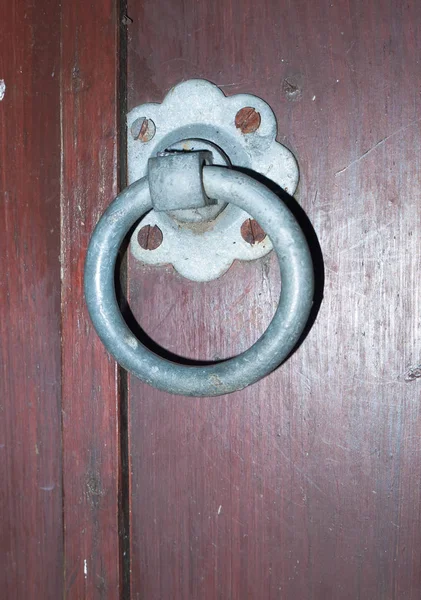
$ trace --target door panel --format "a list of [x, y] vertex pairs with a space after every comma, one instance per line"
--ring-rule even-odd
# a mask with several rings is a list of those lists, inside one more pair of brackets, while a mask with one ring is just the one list
[[83, 273], [86, 250], [93, 229], [100, 215], [118, 191], [119, 65], [119, 14], [114, 0], [103, 0], [88, 8], [85, 2], [79, 1], [63, 4], [61, 69], [62, 83], [62, 143], [63, 159], [62, 182], [62, 363], [64, 526], [65, 574], [65, 592], [68, 599], [92, 598], [117, 599], [121, 591], [121, 565], [118, 511], [120, 476], [119, 418], [120, 414], [118, 369], [114, 361], [107, 355], [90, 322], [83, 295]]
[[[199, 77], [213, 81], [227, 93], [255, 93], [270, 103], [278, 118], [279, 140], [294, 151], [302, 171], [297, 198], [311, 220], [324, 255], [324, 297], [316, 322], [301, 347], [284, 366], [255, 386], [226, 397], [202, 400], [169, 396], [129, 378], [131, 588], [132, 598], [350, 598], [419, 598], [420, 592], [421, 531], [418, 526], [420, 501], [418, 440], [420, 433], [419, 385], [420, 337], [419, 253], [420, 241], [419, 64], [421, 8], [418, 3], [369, 2], [250, 2], [160, 2], [128, 0], [128, 108], [149, 101], [161, 101], [168, 89], [181, 80]], [[129, 302], [136, 319], [158, 344], [181, 355], [204, 359], [231, 355], [249, 346], [265, 328], [275, 308], [280, 283], [274, 256], [254, 263], [235, 264], [220, 280], [206, 284], [191, 284], [167, 267], [157, 269], [141, 266], [129, 257]], [[318, 287], [323, 288], [323, 270], [318, 268]]]
[[63, 554], [60, 386], [60, 91], [59, 83], [60, 14], [55, 2], [44, 1], [45, 13], [34, 10], [32, 2], [11, 0], [0, 5], [0, 202], [1, 206], [0, 265], [0, 540], [0, 595], [4, 598], [60, 598], [62, 594], [62, 568]]
[[0, 177], [2, 232], [0, 237], [1, 299], [0, 365], [2, 369], [0, 411], [0, 552], [0, 596], [8, 599], [115, 598], [121, 597], [123, 548], [119, 533], [119, 494], [121, 489], [119, 376], [117, 368], [100, 343], [90, 323], [83, 296], [83, 267], [88, 240], [99, 216], [116, 194], [118, 187], [120, 112], [119, 92], [125, 81], [120, 75], [119, 6], [112, 0], [102, 0], [88, 10], [84, 2], [60, 5], [49, 0], [40, 0], [35, 7], [31, 2], [4, 2], [0, 10]]
[[[420, 84], [421, 6], [418, 2], [397, 3], [390, 0], [293, 2], [129, 0], [127, 4], [104, 0], [88, 6], [80, 0], [60, 7], [48, 0], [36, 4], [10, 2], [1, 7], [0, 100], [0, 177], [2, 198], [0, 359], [2, 367], [0, 423], [2, 592], [6, 598], [272, 599], [381, 599], [418, 600], [421, 594], [420, 461], [420, 201]], [[100, 215], [124, 183], [124, 114], [136, 104], [161, 100], [173, 84], [195, 77], [210, 79], [229, 94], [253, 92], [266, 100], [278, 116], [279, 140], [294, 151], [302, 174], [296, 197], [315, 227], [310, 240], [315, 261], [317, 284], [314, 323], [302, 345], [280, 369], [254, 386], [226, 397], [197, 399], [171, 396], [148, 387], [118, 368], [93, 331], [83, 299], [83, 268], [88, 240]], [[204, 285], [186, 281], [169, 267], [149, 268], [129, 257], [120, 264], [123, 293], [126, 283], [133, 330], [142, 335], [139, 325], [166, 350], [194, 359], [216, 359], [234, 355], [251, 345], [266, 328], [276, 307], [281, 282], [274, 255], [252, 263], [236, 262], [222, 278]]]

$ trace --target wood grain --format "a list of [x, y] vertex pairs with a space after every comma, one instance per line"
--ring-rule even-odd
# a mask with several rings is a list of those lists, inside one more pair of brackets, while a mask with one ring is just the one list
[[63, 532], [62, 517], [60, 373], [60, 92], [59, 84], [60, 14], [57, 4], [49, 0], [43, 1], [43, 10], [36, 10], [32, 2], [10, 0], [0, 6], [0, 195], [1, 224], [0, 247], [0, 513], [0, 596], [5, 599], [40, 598], [60, 598], [62, 594]]
[[102, 212], [117, 193], [118, 127], [119, 113], [118, 97], [119, 57], [117, 4], [112, 0], [103, 0], [89, 6], [84, 2], [63, 3], [61, 68], [62, 72], [62, 125], [63, 147], [62, 200], [62, 277], [63, 443], [65, 554], [65, 573], [66, 599], [119, 598], [121, 583], [121, 568], [118, 523], [118, 487], [120, 474], [118, 373], [115, 363], [107, 354], [91, 325], [83, 297], [83, 273], [86, 250], [91, 233]]
[[[300, 0], [293, 2], [235, 0], [207, 2], [129, 0], [129, 108], [146, 101], [160, 101], [169, 88], [181, 80], [200, 76], [216, 82], [228, 94], [244, 92], [261, 95], [276, 110], [280, 139], [295, 152], [302, 172], [297, 198], [314, 224], [323, 252], [325, 267], [324, 299], [315, 325], [299, 350], [281, 369], [253, 387], [225, 398], [199, 400], [171, 397], [130, 379], [131, 561], [132, 598], [210, 599], [278, 598], [323, 599], [417, 599], [421, 596], [420, 456], [420, 236], [420, 94], [421, 7], [418, 2]], [[217, 282], [195, 286], [166, 268], [153, 270], [129, 261], [130, 308], [155, 341], [176, 353], [203, 358], [231, 355], [254, 341], [272, 314], [278, 283], [274, 259], [235, 266]]]

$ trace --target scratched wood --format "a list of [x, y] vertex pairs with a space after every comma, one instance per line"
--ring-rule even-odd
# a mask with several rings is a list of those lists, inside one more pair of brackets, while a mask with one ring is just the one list
[[[129, 108], [146, 101], [160, 101], [171, 86], [184, 79], [203, 76], [220, 85], [229, 94], [244, 92], [259, 94], [274, 108], [279, 123], [279, 139], [295, 152], [302, 172], [297, 198], [313, 223], [323, 252], [325, 275], [324, 298], [315, 324], [303, 345], [283, 367], [256, 386], [224, 398], [198, 400], [168, 396], [131, 379], [129, 383], [129, 416], [131, 491], [131, 589], [133, 598], [214, 599], [274, 598], [327, 599], [417, 599], [421, 596], [420, 455], [420, 236], [420, 94], [421, 6], [418, 2], [321, 0], [284, 3], [263, 0], [257, 5], [249, 0], [208, 1], [129, 0]], [[217, 282], [195, 285], [178, 277], [170, 268], [150, 269], [129, 261], [130, 301], [134, 315], [155, 341], [176, 353], [203, 358], [226, 356], [246, 348], [264, 328], [273, 310], [279, 285], [274, 259], [235, 265]], [[318, 272], [320, 294], [323, 271]]]
[[94, 226], [105, 208], [117, 193], [118, 69], [119, 60], [117, 3], [112, 0], [102, 0], [88, 7], [82, 0], [63, 4], [61, 57], [63, 161], [62, 186], [62, 327], [63, 459], [65, 550], [65, 598], [74, 599], [89, 598], [114, 599], [119, 597], [121, 586], [120, 550], [118, 524], [118, 486], [120, 477], [118, 375], [115, 363], [110, 359], [94, 331], [88, 316], [83, 296], [83, 269], [87, 245]]
[[34, 598], [60, 598], [62, 594], [63, 527], [62, 520], [60, 373], [60, 125], [59, 85], [60, 16], [57, 4], [49, 0], [43, 2], [44, 11], [35, 11], [32, 2], [12, 0], [0, 6], [0, 191], [1, 195], [0, 276], [0, 537], [0, 596], [9, 599]]

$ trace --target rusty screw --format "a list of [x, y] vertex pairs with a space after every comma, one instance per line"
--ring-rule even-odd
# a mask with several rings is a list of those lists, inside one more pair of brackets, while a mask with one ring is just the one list
[[130, 129], [133, 139], [138, 140], [144, 143], [150, 141], [154, 137], [156, 132], [156, 128], [155, 124], [152, 120], [145, 117], [140, 117], [133, 122]]
[[146, 250], [155, 250], [161, 245], [163, 240], [163, 236], [162, 232], [158, 226], [146, 225], [140, 229], [138, 233], [138, 242], [141, 247]]
[[264, 231], [255, 219], [248, 219], [244, 221], [241, 227], [241, 234], [244, 240], [251, 245], [262, 242], [265, 239], [266, 235]]
[[237, 112], [235, 119], [235, 124], [238, 129], [240, 129], [243, 134], [247, 134], [255, 132], [259, 127], [261, 123], [261, 117], [260, 113], [256, 111], [254, 107], [244, 107]]

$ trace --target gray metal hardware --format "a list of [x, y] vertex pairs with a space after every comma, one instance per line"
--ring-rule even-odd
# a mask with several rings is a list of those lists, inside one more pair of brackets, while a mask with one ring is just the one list
[[[263, 175], [291, 194], [295, 192], [298, 181], [298, 167], [292, 152], [276, 141], [277, 129], [275, 114], [265, 101], [253, 95], [241, 94], [228, 97], [215, 85], [206, 80], [190, 80], [176, 85], [167, 95], [161, 104], [151, 103], [136, 107], [128, 115], [128, 170], [129, 184], [147, 176], [148, 159], [168, 150], [205, 150], [211, 153], [213, 164], [240, 167]], [[238, 205], [219, 203], [180, 212], [159, 212], [152, 210], [142, 218], [131, 237], [130, 248], [132, 255], [141, 262], [154, 265], [172, 264], [179, 273], [193, 281], [207, 281], [221, 276], [235, 260], [252, 260], [260, 258], [272, 250], [272, 243], [268, 236], [256, 243], [250, 244], [241, 236], [241, 227], [251, 216]], [[148, 225], [159, 228], [162, 233], [162, 243], [152, 250], [142, 247], [138, 240], [139, 231]], [[207, 260], [210, 253], [215, 258], [211, 261]]]
[[206, 151], [197, 152], [180, 152], [164, 153], [155, 158], [150, 158], [148, 162], [148, 180], [152, 204], [155, 211], [162, 212], [170, 212], [176, 210], [195, 210], [215, 204], [217, 203], [207, 197], [203, 186], [202, 169], [205, 164], [211, 164], [212, 155]]
[[[312, 260], [305, 237], [293, 215], [272, 191], [249, 176], [221, 166], [202, 166], [203, 157], [188, 154], [184, 156], [173, 155], [171, 170], [176, 169], [176, 163], [182, 162], [188, 175], [181, 188], [190, 182], [194, 189], [203, 184], [204, 194], [195, 206], [206, 206], [209, 198], [232, 205], [253, 216], [262, 226], [271, 240], [279, 260], [282, 282], [280, 298], [277, 310], [267, 330], [251, 348], [236, 357], [205, 366], [188, 366], [169, 361], [154, 354], [134, 336], [123, 319], [116, 297], [115, 286], [115, 265], [120, 246], [135, 222], [153, 207], [150, 190], [155, 188], [155, 183], [144, 177], [134, 183], [117, 196], [100, 219], [90, 241], [85, 268], [85, 293], [88, 309], [96, 331], [107, 349], [123, 367], [145, 382], [167, 392], [189, 396], [217, 396], [239, 390], [257, 381], [278, 367], [288, 356], [300, 338], [308, 319], [313, 299], [314, 278]], [[165, 200], [166, 211], [192, 209], [188, 194], [175, 194], [173, 200]], [[151, 177], [155, 176], [166, 156], [151, 161]], [[161, 200], [153, 195], [153, 201], [159, 205]], [[215, 256], [208, 256], [209, 263]]]

